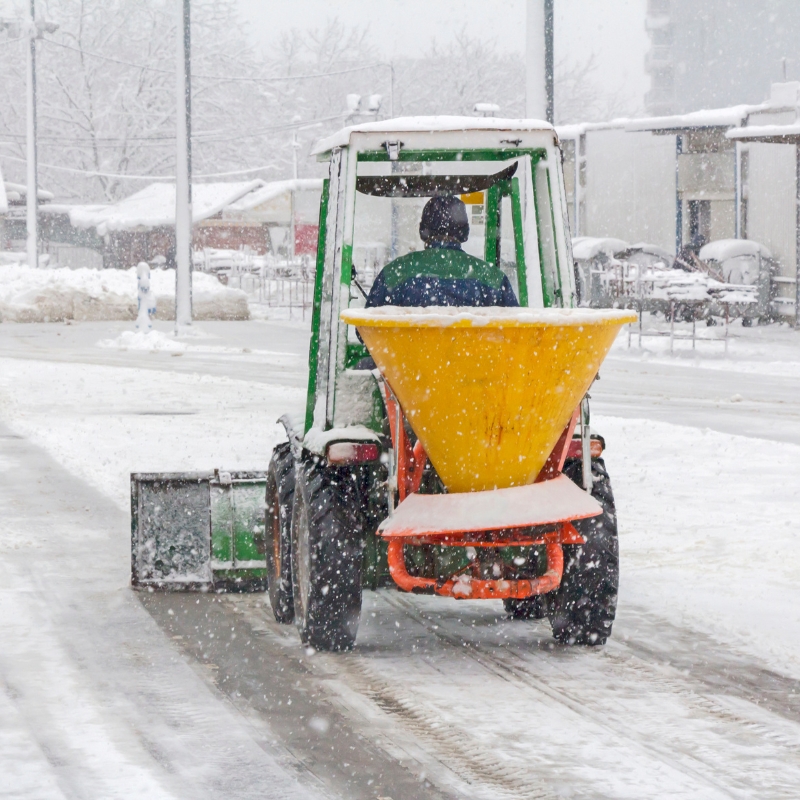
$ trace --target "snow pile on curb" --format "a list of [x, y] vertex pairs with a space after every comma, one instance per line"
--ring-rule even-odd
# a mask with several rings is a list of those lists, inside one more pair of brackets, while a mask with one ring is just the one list
[[[0, 320], [20, 322], [135, 320], [137, 310], [137, 280], [135, 267], [125, 270], [103, 270], [58, 268], [48, 269], [33, 269], [21, 264], [0, 265]], [[240, 290], [223, 286], [214, 276], [195, 272], [193, 276], [193, 318], [199, 320], [214, 320], [249, 319], [250, 315], [246, 294]], [[156, 319], [174, 320], [175, 271], [170, 269], [151, 270], [151, 286], [156, 299]]]
[[114, 339], [102, 340], [97, 343], [99, 347], [124, 350], [183, 352], [187, 349], [186, 345], [159, 331], [153, 330], [148, 332], [136, 331], [125, 331]]

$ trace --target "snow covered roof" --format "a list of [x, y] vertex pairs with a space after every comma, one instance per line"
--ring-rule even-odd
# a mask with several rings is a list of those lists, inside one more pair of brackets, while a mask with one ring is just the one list
[[509, 119], [489, 117], [442, 116], [416, 116], [398, 118], [354, 125], [344, 128], [333, 134], [318, 141], [312, 150], [312, 155], [327, 153], [335, 147], [343, 147], [349, 145], [351, 134], [360, 132], [401, 133], [446, 131], [451, 132], [480, 130], [493, 131], [551, 131], [555, 128], [548, 122], [532, 119]]
[[739, 127], [734, 128], [726, 132], [726, 137], [730, 139], [747, 141], [751, 141], [775, 143], [796, 144], [800, 143], [800, 123], [792, 124], [779, 124]]
[[577, 260], [589, 260], [601, 253], [611, 256], [630, 248], [630, 244], [622, 240], [610, 237], [576, 237], [572, 241], [573, 258]]
[[[8, 202], [18, 202], [27, 197], [27, 185], [6, 181], [4, 184], [6, 197]], [[54, 194], [38, 187], [37, 192], [37, 197], [39, 201], [50, 201], [54, 199]]]
[[[174, 183], [153, 183], [140, 191], [114, 204], [103, 207], [89, 206], [75, 207], [69, 212], [72, 225], [81, 228], [96, 227], [99, 236], [114, 231], [127, 231], [139, 228], [149, 228], [175, 225], [176, 189]], [[210, 218], [241, 198], [264, 185], [262, 179], [246, 182], [192, 184], [192, 218], [194, 223]]]
[[630, 121], [626, 126], [626, 130], [633, 132], [638, 131], [673, 131], [677, 132], [688, 129], [721, 127], [725, 128], [743, 125], [749, 114], [768, 109], [767, 104], [760, 105], [739, 105], [726, 108], [701, 110], [680, 115], [646, 118]]
[[746, 255], [756, 255], [760, 253], [762, 257], [771, 258], [771, 253], [766, 247], [755, 241], [740, 239], [723, 239], [706, 244], [700, 249], [698, 256], [702, 261], [710, 260], [722, 262], [728, 259]]
[[602, 122], [580, 123], [565, 125], [558, 125], [555, 129], [560, 139], [575, 138], [590, 131], [602, 130], [625, 129], [630, 123], [636, 121], [629, 118], [617, 118], [607, 122]]
[[323, 187], [323, 179], [300, 179], [269, 182], [245, 195], [230, 206], [231, 211], [248, 211], [289, 192], [316, 191], [321, 192]]

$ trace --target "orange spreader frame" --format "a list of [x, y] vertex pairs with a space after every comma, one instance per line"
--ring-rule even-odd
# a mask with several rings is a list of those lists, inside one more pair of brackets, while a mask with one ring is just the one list
[[[391, 536], [388, 540], [388, 565], [392, 578], [400, 589], [409, 592], [421, 592], [462, 599], [522, 599], [554, 591], [561, 583], [564, 564], [562, 545], [585, 543], [570, 520], [553, 520], [553, 530], [539, 534], [526, 529], [489, 531], [482, 535], [475, 532], [461, 532], [450, 529], [428, 533], [424, 536]], [[469, 572], [463, 572], [444, 581], [409, 575], [405, 562], [405, 545], [426, 545], [468, 547], [546, 546], [547, 569], [544, 575], [534, 579], [488, 580], [479, 578], [479, 563], [475, 561]], [[388, 384], [382, 381], [397, 468], [397, 487], [400, 503], [410, 494], [418, 491], [427, 457], [420, 440], [412, 447], [405, 432], [403, 413]], [[559, 477], [563, 468], [579, 413], [576, 409], [536, 480], [537, 483]]]

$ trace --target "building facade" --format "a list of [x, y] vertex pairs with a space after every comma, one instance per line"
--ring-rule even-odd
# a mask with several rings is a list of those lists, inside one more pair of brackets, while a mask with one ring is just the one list
[[646, 26], [650, 39], [650, 49], [646, 57], [646, 69], [651, 79], [651, 88], [645, 99], [647, 112], [655, 116], [681, 114], [694, 109], [725, 107], [740, 103], [756, 103], [768, 93], [770, 85], [775, 82], [800, 79], [800, 2], [795, 0], [671, 0], [648, 0]]

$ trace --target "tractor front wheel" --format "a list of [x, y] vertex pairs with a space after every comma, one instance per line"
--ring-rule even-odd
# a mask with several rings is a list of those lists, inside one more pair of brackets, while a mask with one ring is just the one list
[[[592, 496], [604, 507], [601, 516], [573, 522], [575, 527], [585, 540], [585, 544], [564, 546], [564, 571], [560, 587], [549, 596], [548, 611], [555, 639], [564, 644], [603, 645], [610, 634], [616, 611], [619, 579], [619, 556], [615, 505], [609, 477], [602, 459], [592, 460], [593, 489]], [[579, 485], [582, 485], [582, 468], [580, 460], [566, 463], [564, 473]]]
[[290, 624], [294, 616], [290, 554], [292, 509], [295, 489], [294, 460], [288, 443], [281, 443], [274, 450], [267, 475], [266, 486], [265, 520], [267, 579], [269, 598], [276, 621], [282, 624]]
[[329, 468], [319, 459], [309, 456], [300, 463], [296, 478], [292, 524], [292, 568], [295, 621], [303, 643], [323, 651], [349, 650], [355, 643], [361, 609], [362, 531], [361, 499], [355, 474], [348, 468]]

